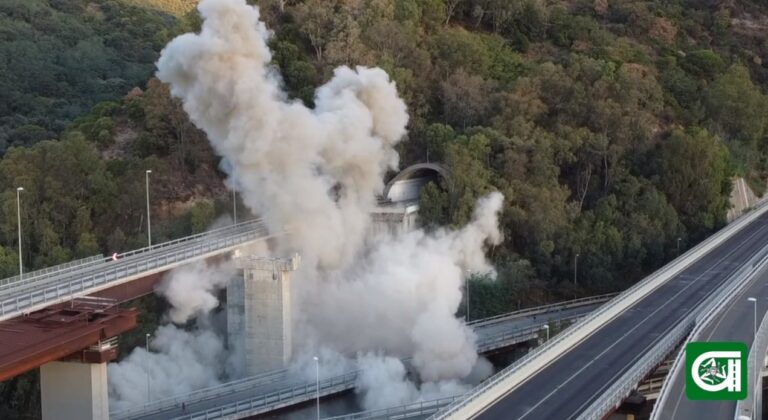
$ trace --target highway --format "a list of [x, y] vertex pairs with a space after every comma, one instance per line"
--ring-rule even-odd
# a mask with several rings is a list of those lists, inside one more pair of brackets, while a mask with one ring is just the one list
[[[294, 388], [301, 389], [306, 387], [310, 388], [309, 399], [314, 398], [315, 381], [305, 381], [298, 379], [287, 370], [274, 372], [248, 380], [236, 381], [237, 386], [229, 387], [225, 385], [212, 388], [208, 391], [202, 390], [189, 395], [172, 398], [150, 404], [146, 409], [128, 410], [121, 412], [113, 412], [110, 417], [116, 420], [133, 419], [160, 420], [182, 416], [186, 414], [203, 412], [227, 405]], [[503, 337], [505, 346], [535, 338], [541, 332], [544, 325], [551, 321], [576, 318], [591, 312], [615, 295], [611, 294], [581, 299], [522, 310], [499, 316], [478, 320], [470, 323], [478, 337], [478, 347], [481, 352], [486, 348], [496, 349], [489, 343], [495, 343], [498, 337]], [[335, 391], [353, 388], [356, 382], [356, 372], [348, 372], [338, 376], [337, 384], [344, 380], [345, 386], [334, 386]], [[185, 411], [181, 410], [181, 401], [185, 401]]]
[[5, 320], [58, 303], [70, 300], [74, 297], [83, 296], [197, 260], [228, 252], [236, 248], [268, 237], [267, 227], [260, 220], [252, 220], [235, 225], [120, 254], [120, 258], [116, 261], [106, 258], [77, 265], [67, 265], [38, 276], [24, 277], [20, 280], [3, 283], [0, 287], [0, 321]]
[[575, 419], [618, 378], [705, 299], [719, 288], [731, 274], [768, 244], [767, 216], [763, 214], [751, 222], [633, 305], [541, 369], [537, 373], [504, 394], [478, 414], [475, 418], [488, 419]]
[[[768, 309], [768, 270], [764, 269], [750, 280], [748, 284], [728, 305], [702, 329], [701, 334], [695, 341], [734, 341], [743, 342], [751, 347], [754, 336], [754, 323], [755, 309], [752, 302], [747, 301], [747, 297], [755, 297], [757, 301], [757, 322], [760, 322]], [[669, 392], [669, 396], [662, 405], [654, 407], [654, 415], [661, 419], [691, 419], [704, 418], [712, 420], [733, 420], [737, 401], [697, 401], [689, 400], [685, 395], [685, 374], [684, 369], [680, 369], [675, 372], [674, 377], [668, 377], [665, 387], [671, 387], [663, 392]]]

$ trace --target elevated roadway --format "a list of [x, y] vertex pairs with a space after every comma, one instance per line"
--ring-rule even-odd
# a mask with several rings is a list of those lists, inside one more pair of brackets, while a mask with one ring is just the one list
[[[752, 348], [756, 318], [758, 323], [762, 320], [768, 310], [768, 269], [763, 268], [755, 275], [733, 296], [723, 296], [723, 299], [728, 301], [718, 313], [708, 318], [707, 323], [696, 329], [691, 341], [732, 341], [743, 342]], [[679, 366], [667, 377], [663, 392], [666, 396], [659, 400], [654, 408], [653, 419], [695, 419], [730, 420], [734, 419], [737, 401], [694, 401], [685, 397], [684, 352], [681, 351], [676, 362]], [[756, 302], [747, 301], [748, 296], [756, 298]]]
[[259, 219], [238, 224], [121, 254], [119, 259], [115, 261], [110, 258], [85, 260], [78, 264], [69, 264], [27, 276], [4, 282], [0, 286], [0, 322], [79, 297], [106, 291], [131, 282], [155, 276], [155, 281], [159, 278], [159, 274], [178, 266], [198, 260], [219, 256], [235, 249], [270, 237], [266, 227]]
[[[133, 419], [149, 419], [156, 420], [189, 416], [195, 418], [202, 413], [208, 413], [208, 418], [218, 418], [216, 410], [238, 411], [238, 403], [243, 411], [247, 407], [251, 412], [262, 413], [313, 399], [316, 394], [315, 380], [309, 381], [298, 380], [288, 370], [281, 370], [194, 392], [189, 394], [157, 401], [135, 409], [113, 412], [111, 416], [114, 420]], [[474, 321], [469, 324], [478, 336], [478, 348], [481, 353], [485, 353], [543, 336], [543, 327], [552, 322], [577, 320], [612, 298], [616, 294], [608, 294], [530, 308], [497, 316]], [[329, 395], [354, 388], [357, 380], [357, 372], [351, 371], [343, 374], [324, 378], [320, 381], [321, 395]], [[183, 401], [185, 410], [180, 409]], [[443, 405], [447, 400], [440, 400]]]
[[[768, 242], [768, 220], [765, 205], [725, 229], [652, 275], [534, 354], [522, 363], [514, 365], [478, 388], [461, 401], [440, 412], [435, 418], [526, 419], [554, 419], [601, 418], [613, 407], [605, 407], [605, 413], [591, 408], [611, 389], [612, 385], [629, 372], [653, 350], [671, 335], [683, 337], [693, 327], [691, 317], [711, 294], [716, 293], [738, 269], [761, 252]], [[642, 366], [647, 374], [654, 366]]]

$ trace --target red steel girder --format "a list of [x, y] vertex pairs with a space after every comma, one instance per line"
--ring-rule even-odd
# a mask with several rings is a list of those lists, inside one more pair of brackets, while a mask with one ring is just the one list
[[0, 323], [0, 381], [6, 380], [49, 362], [66, 358], [98, 362], [111, 360], [115, 356], [115, 352], [108, 351], [96, 356], [89, 347], [137, 327], [138, 312], [135, 308], [121, 309], [115, 306], [107, 306], [104, 302], [76, 300], [72, 302], [57, 305]]

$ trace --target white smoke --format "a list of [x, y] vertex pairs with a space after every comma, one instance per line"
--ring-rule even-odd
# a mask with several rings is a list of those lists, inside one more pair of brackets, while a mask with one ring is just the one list
[[403, 405], [417, 401], [427, 401], [449, 396], [461, 395], [469, 390], [470, 385], [454, 380], [445, 380], [437, 382], [424, 382], [417, 388], [413, 381], [409, 380], [407, 376], [407, 369], [401, 360], [396, 358], [379, 354], [368, 353], [358, 357], [357, 361], [360, 371], [358, 378], [357, 393], [362, 395], [362, 405], [368, 409], [374, 410], [388, 408]]
[[[429, 235], [421, 231], [366, 240], [377, 195], [383, 188], [383, 175], [399, 163], [393, 147], [403, 138], [408, 120], [405, 104], [398, 96], [395, 85], [382, 69], [339, 67], [331, 80], [317, 90], [314, 110], [286, 98], [274, 69], [270, 65], [269, 32], [259, 18], [258, 8], [247, 5], [244, 0], [203, 0], [198, 7], [204, 20], [200, 34], [185, 34], [171, 41], [160, 56], [157, 75], [182, 102], [192, 121], [206, 132], [215, 150], [231, 163], [244, 204], [263, 218], [273, 233], [288, 230], [291, 234], [277, 238], [278, 252], [285, 256], [300, 251], [303, 265], [294, 278], [297, 364], [315, 376], [310, 354], [319, 354], [326, 373], [344, 368], [353, 360], [362, 370], [359, 389], [366, 407], [380, 407], [463, 391], [460, 381], [479, 371], [474, 333], [454, 316], [461, 301], [462, 282], [468, 271], [493, 272], [485, 259], [485, 245], [500, 243], [497, 217], [504, 199], [497, 192], [479, 201], [472, 223], [457, 231], [442, 230]], [[170, 293], [181, 298], [174, 319], [183, 319], [210, 309], [215, 302], [197, 291], [190, 293]], [[410, 378], [399, 358], [410, 358], [418, 378]], [[190, 282], [177, 284], [181, 290]]]
[[225, 367], [233, 354], [224, 351], [224, 344], [214, 325], [209, 314], [219, 303], [215, 292], [225, 286], [235, 272], [229, 263], [208, 265], [204, 260], [171, 270], [155, 290], [172, 304], [167, 317], [174, 323], [183, 324], [194, 318], [196, 322], [191, 332], [168, 324], [160, 326], [150, 338], [150, 353], [143, 347], [138, 347], [125, 359], [109, 365], [109, 393], [111, 410], [120, 410], [167, 397], [184, 394], [194, 390], [218, 384], [229, 366]]
[[394, 84], [383, 70], [360, 67], [353, 69], [343, 67], [336, 69], [333, 79], [318, 89], [314, 109], [309, 109], [298, 102], [287, 101], [270, 66], [271, 54], [267, 45], [269, 33], [259, 18], [258, 8], [246, 5], [244, 0], [211, 0], [199, 3], [199, 10], [204, 19], [201, 34], [184, 34], [170, 42], [159, 58], [157, 77], [170, 84], [172, 94], [183, 99], [184, 108], [194, 123], [206, 132], [215, 150], [229, 160], [237, 174], [244, 202], [276, 229], [291, 228], [292, 235], [283, 241], [284, 250], [312, 250], [312, 256], [322, 266], [332, 268], [343, 266], [351, 261], [363, 240], [369, 221], [369, 213], [375, 203], [375, 192], [383, 190], [382, 177], [387, 170], [397, 168], [398, 157], [392, 148], [403, 136], [408, 119], [404, 102], [398, 98]]
[[110, 404], [110, 410], [117, 411], [138, 406], [153, 400], [187, 393], [194, 390], [218, 384], [225, 355], [222, 341], [214, 332], [207, 330], [186, 331], [171, 325], [160, 326], [151, 339], [149, 348], [153, 351], [149, 353], [142, 347], [137, 347], [130, 355], [120, 362], [110, 364], [108, 373]]
[[215, 266], [210, 266], [203, 260], [174, 269], [157, 288], [157, 293], [165, 297], [172, 307], [168, 315], [171, 321], [178, 324], [183, 324], [193, 317], [206, 314], [218, 306], [219, 302], [215, 292], [226, 286], [229, 279], [236, 273], [231, 265], [226, 263]]
[[477, 359], [474, 333], [454, 316], [461, 301], [461, 290], [466, 270], [489, 272], [491, 268], [486, 263], [480, 251], [486, 238], [499, 239], [498, 231], [493, 223], [502, 204], [502, 194], [495, 193], [481, 201], [472, 222], [464, 228], [456, 232], [444, 230], [429, 235], [420, 230], [388, 238], [380, 238], [371, 251], [346, 270], [325, 276], [323, 282], [310, 281], [298, 282], [305, 290], [301, 314], [303, 319], [318, 336], [321, 344], [335, 347], [348, 354], [373, 350], [384, 350], [388, 353], [401, 357], [413, 356], [413, 363], [425, 381], [465, 377], [470, 372]]

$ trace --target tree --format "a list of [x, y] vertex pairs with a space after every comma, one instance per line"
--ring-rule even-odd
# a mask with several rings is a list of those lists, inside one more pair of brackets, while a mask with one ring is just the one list
[[480, 124], [489, 119], [489, 115], [494, 103], [494, 97], [493, 92], [495, 84], [491, 81], [486, 81], [482, 77], [466, 73], [463, 69], [459, 69], [441, 84], [441, 95], [444, 117], [447, 122], [458, 128], [464, 128]]
[[658, 182], [660, 187], [679, 214], [684, 225], [696, 235], [701, 235], [713, 229], [723, 222], [728, 206], [728, 195], [730, 188], [729, 153], [720, 138], [701, 128], [692, 128], [686, 131], [674, 130], [668, 139], [664, 141], [659, 155]]
[[315, 52], [315, 59], [320, 62], [324, 59], [324, 51], [333, 34], [335, 19], [336, 1], [312, 0], [308, 0], [299, 5], [293, 10], [296, 21], [302, 22], [300, 29], [301, 33], [306, 36]]
[[748, 70], [740, 65], [734, 65], [724, 74], [717, 79], [706, 92], [705, 101], [708, 115], [712, 120], [711, 128], [726, 139], [737, 158], [751, 167], [756, 167], [756, 157], [759, 156], [758, 144], [768, 132], [768, 96], [764, 95], [757, 86], [752, 83]]

